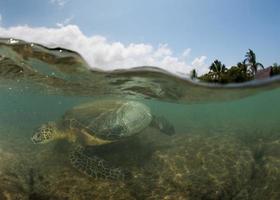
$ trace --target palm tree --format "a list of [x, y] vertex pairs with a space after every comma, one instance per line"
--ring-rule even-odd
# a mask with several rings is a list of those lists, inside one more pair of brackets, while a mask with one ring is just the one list
[[226, 70], [227, 70], [225, 65], [220, 62], [222, 61], [216, 60], [211, 64], [211, 66], [209, 68], [211, 73], [212, 70], [213, 78], [215, 80], [220, 80], [221, 78], [221, 74], [226, 72]]
[[260, 62], [259, 64], [256, 60], [256, 56], [254, 52], [250, 49], [249, 50], [246, 54], [245, 56], [245, 60], [242, 62], [251, 68], [250, 69], [254, 75], [257, 71], [259, 66], [260, 67], [263, 69], [264, 69], [264, 67]]
[[196, 79], [197, 77], [197, 73], [195, 69], [193, 69], [192, 71], [191, 69], [191, 74], [190, 75], [191, 79]]
[[274, 63], [272, 66], [272, 73], [273, 77], [275, 75], [280, 75], [280, 65], [277, 64], [279, 63]]
[[210, 71], [212, 71], [216, 73], [223, 73], [227, 70], [226, 69], [225, 65], [220, 62], [222, 61], [216, 60], [211, 64], [212, 65], [208, 68], [210, 68]]
[[248, 70], [247, 67], [247, 65], [243, 63], [239, 62], [238, 61], [237, 66], [240, 70], [242, 72], [246, 74]]

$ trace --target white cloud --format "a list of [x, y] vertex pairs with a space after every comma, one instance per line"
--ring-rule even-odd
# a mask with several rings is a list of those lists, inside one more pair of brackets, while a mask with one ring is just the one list
[[56, 25], [58, 27], [62, 27], [67, 25], [71, 23], [70, 22], [74, 19], [74, 16], [70, 16], [72, 17], [67, 18], [61, 22], [57, 22]]
[[140, 66], [156, 66], [177, 74], [187, 74], [194, 68], [196, 68], [198, 73], [204, 72], [207, 68], [205, 65], [206, 56], [202, 56], [194, 59], [189, 65], [186, 58], [190, 53], [191, 49], [187, 49], [178, 56], [174, 56], [172, 51], [167, 44], [161, 44], [156, 47], [149, 44], [138, 43], [140, 44], [132, 43], [125, 45], [120, 42], [111, 42], [102, 36], [96, 35], [89, 37], [83, 34], [77, 25], [68, 25], [66, 26], [62, 26], [55, 28], [20, 26], [5, 28], [0, 26], [0, 37], [11, 37], [20, 39], [31, 42], [39, 43], [49, 47], [56, 47], [58, 46], [79, 52], [89, 64], [92, 68], [98, 68], [104, 70], [110, 70], [122, 68], [128, 68]]
[[208, 72], [208, 65], [207, 67], [205, 62], [207, 58], [206, 56], [202, 56], [197, 58], [196, 58], [192, 61], [191, 65], [194, 66], [194, 67], [196, 70], [199, 75], [200, 73], [200, 75]]
[[62, 7], [69, 1], [67, 0], [50, 0], [51, 3], [59, 6]]

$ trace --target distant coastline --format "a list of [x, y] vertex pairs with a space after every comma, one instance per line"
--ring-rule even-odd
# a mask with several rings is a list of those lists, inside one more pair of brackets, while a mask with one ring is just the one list
[[197, 79], [205, 82], [216, 83], [226, 84], [227, 83], [240, 83], [257, 79], [263, 79], [280, 74], [280, 64], [275, 63], [271, 66], [265, 67], [260, 63], [256, 61], [256, 55], [253, 50], [249, 49], [245, 56], [245, 58], [242, 62], [238, 62], [235, 66], [228, 68], [220, 61], [216, 59], [209, 67], [209, 72], [200, 76], [198, 76], [195, 69], [192, 70], [190, 74], [191, 79]]

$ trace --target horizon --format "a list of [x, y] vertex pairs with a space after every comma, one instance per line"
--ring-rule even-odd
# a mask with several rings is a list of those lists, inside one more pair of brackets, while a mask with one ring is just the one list
[[193, 0], [172, 2], [168, 0], [162, 1], [157, 0], [152, 2], [144, 1], [136, 1], [132, 2], [125, 0], [115, 2], [111, 0], [101, 1], [93, 1], [85, 0], [83, 4], [73, 0], [46, 0], [42, 1], [28, 0], [24, 2], [11, 1], [0, 1], [0, 37], [11, 37], [37, 43], [51, 47], [58, 46], [76, 51], [82, 55], [91, 66], [107, 70], [118, 68], [127, 68], [148, 65], [156, 66], [175, 73], [186, 73], [195, 68], [200, 75], [206, 72], [211, 64], [216, 58], [229, 67], [244, 59], [245, 54], [250, 47], [256, 54], [258, 62], [262, 62], [266, 68], [276, 62], [280, 63], [280, 54], [277, 48], [280, 43], [279, 31], [280, 27], [275, 25], [280, 19], [280, 15], [277, 10], [279, 3], [275, 0], [264, 2], [260, 0], [240, 0], [228, 2], [221, 0], [206, 2], [202, 0], [194, 1]]

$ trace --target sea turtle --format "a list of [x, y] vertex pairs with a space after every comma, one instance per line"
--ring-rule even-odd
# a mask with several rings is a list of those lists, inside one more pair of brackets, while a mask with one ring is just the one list
[[150, 125], [157, 128], [164, 133], [170, 135], [175, 133], [174, 128], [164, 117], [157, 117], [152, 115], [149, 107], [144, 104], [137, 101], [127, 100], [97, 100], [92, 102], [79, 105], [66, 112], [61, 119], [56, 122], [49, 122], [39, 127], [35, 132], [31, 139], [36, 144], [47, 143], [54, 140], [62, 139], [66, 139], [70, 142], [76, 144], [74, 150], [71, 151], [70, 156], [70, 161], [75, 168], [89, 176], [97, 178], [114, 179], [123, 179], [127, 177], [125, 171], [119, 168], [115, 168], [109, 165], [108, 162], [96, 156], [88, 156], [85, 151], [85, 146], [96, 145], [100, 145], [121, 140], [134, 135], [140, 132]]

